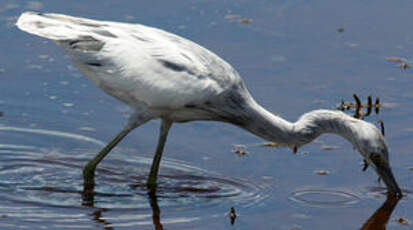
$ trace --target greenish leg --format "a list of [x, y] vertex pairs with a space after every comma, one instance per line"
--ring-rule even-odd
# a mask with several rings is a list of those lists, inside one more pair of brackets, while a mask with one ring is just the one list
[[160, 133], [156, 150], [153, 160], [149, 176], [147, 180], [147, 187], [150, 189], [155, 189], [157, 185], [157, 177], [159, 169], [160, 162], [162, 157], [164, 146], [166, 142], [168, 133], [170, 128], [172, 124], [172, 121], [166, 119], [162, 119], [162, 125], [161, 123]]
[[90, 160], [83, 170], [84, 186], [84, 191], [83, 189], [84, 194], [92, 194], [94, 190], [94, 182], [95, 170], [97, 166], [110, 151], [125, 137], [128, 133], [134, 129], [135, 128], [128, 127], [124, 129], [108, 144], [96, 155], [94, 159]]

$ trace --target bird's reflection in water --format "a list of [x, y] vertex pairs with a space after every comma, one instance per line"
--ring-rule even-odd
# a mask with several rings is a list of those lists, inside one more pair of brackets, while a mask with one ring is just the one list
[[106, 209], [97, 209], [99, 210], [95, 210], [92, 214], [93, 214], [93, 219], [94, 221], [103, 225], [103, 229], [106, 230], [112, 230], [115, 228], [111, 227], [111, 223], [107, 222], [108, 221], [104, 218], [102, 218], [102, 213], [106, 212], [108, 210]]
[[[152, 210], [152, 216], [153, 224], [155, 228], [155, 230], [163, 230], [163, 227], [160, 220], [160, 210], [157, 201], [156, 189], [151, 189], [148, 193], [148, 200]], [[103, 224], [103, 229], [108, 230], [112, 230], [111, 223], [107, 222], [105, 218], [102, 218], [102, 214], [109, 210], [104, 208], [102, 208], [95, 210], [92, 214], [93, 218], [93, 222], [94, 221], [100, 224]], [[94, 207], [94, 197], [95, 193], [90, 191], [88, 192], [83, 192], [82, 197], [82, 205], [86, 207]]]
[[[110, 223], [104, 218], [102, 214], [107, 211], [109, 210], [104, 208], [100, 208], [93, 211], [93, 213], [91, 215], [94, 221], [98, 223], [103, 225], [103, 229], [106, 230], [113, 230]], [[94, 207], [94, 192], [89, 192], [83, 191], [82, 196], [82, 205], [86, 207]]]
[[[394, 210], [400, 199], [400, 198], [392, 195], [388, 195], [385, 201], [369, 218], [359, 230], [385, 230], [391, 215]], [[152, 219], [155, 230], [164, 230], [163, 226], [161, 222], [160, 214], [161, 212], [157, 200], [156, 189], [151, 189], [148, 193], [148, 201], [151, 207], [152, 211]], [[93, 219], [96, 223], [103, 224], [103, 229], [108, 230], [114, 229], [110, 225], [112, 224], [108, 222], [101, 216], [105, 212], [109, 210], [103, 208], [96, 210], [92, 213]], [[94, 193], [87, 192], [83, 194], [83, 200], [82, 205], [88, 207], [94, 207]]]
[[149, 199], [150, 205], [152, 209], [152, 218], [154, 226], [156, 230], [163, 230], [163, 227], [160, 221], [160, 210], [157, 202], [156, 189], [151, 189], [148, 194], [149, 195]]
[[398, 202], [401, 199], [391, 195], [388, 195], [386, 200], [370, 217], [364, 224], [361, 228], [361, 230], [385, 230], [389, 219]]

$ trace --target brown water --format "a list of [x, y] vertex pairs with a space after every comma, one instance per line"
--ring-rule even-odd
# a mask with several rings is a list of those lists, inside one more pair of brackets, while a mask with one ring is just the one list
[[[145, 2], [105, 0], [101, 1], [16, 1], [2, 0], [0, 7], [0, 101], [0, 171], [0, 229], [7, 229], [191, 229], [376, 229], [387, 223], [387, 229], [411, 229], [413, 218], [411, 197], [413, 157], [411, 153], [413, 132], [412, 74], [410, 69], [401, 69], [398, 63], [386, 61], [387, 56], [409, 58], [412, 52], [413, 37], [411, 15], [413, 4], [408, 1], [325, 1], [321, 2], [295, 1], [155, 1]], [[123, 125], [130, 111], [125, 105], [106, 95], [78, 73], [61, 50], [52, 43], [19, 31], [11, 25], [18, 15], [25, 10], [39, 10], [43, 12], [56, 12], [101, 19], [134, 22], [154, 26], [179, 34], [203, 45], [229, 61], [240, 73], [257, 101], [288, 120], [295, 120], [304, 112], [319, 108], [334, 109], [341, 100], [352, 101], [352, 93], [357, 93], [364, 102], [369, 94], [378, 98], [386, 105], [378, 115], [373, 114], [365, 119], [372, 122], [383, 119], [394, 173], [406, 196], [399, 202], [386, 198], [384, 185], [377, 183], [377, 175], [370, 169], [362, 173], [361, 158], [346, 141], [334, 136], [323, 136], [314, 143], [304, 147], [295, 155], [288, 149], [259, 147], [263, 141], [228, 124], [201, 122], [174, 125], [172, 129], [161, 166], [159, 188], [156, 196], [147, 193], [144, 184], [156, 144], [159, 121], [153, 121], [132, 132], [98, 167], [96, 182], [96, 193], [92, 203], [82, 200], [81, 169]], [[232, 152], [241, 147], [233, 145], [245, 145], [248, 154], [240, 157]], [[237, 216], [231, 226], [229, 213], [233, 206]], [[398, 217], [411, 221], [409, 226], [397, 222]]]

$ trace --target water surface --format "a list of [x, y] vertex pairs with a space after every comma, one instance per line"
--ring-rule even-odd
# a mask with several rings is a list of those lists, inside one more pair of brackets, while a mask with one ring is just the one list
[[[292, 121], [308, 110], [320, 108], [334, 109], [341, 99], [352, 100], [352, 94], [357, 93], [365, 101], [369, 94], [390, 106], [365, 119], [372, 122], [384, 119], [392, 167], [398, 181], [406, 195], [395, 208], [388, 222], [388, 229], [409, 229], [395, 220], [400, 217], [413, 221], [411, 197], [413, 159], [412, 154], [412, 74], [410, 69], [400, 69], [399, 63], [387, 62], [386, 57], [410, 58], [412, 51], [413, 35], [411, 17], [412, 2], [406, 1], [273, 1], [138, 1], [72, 1], [63, 3], [58, 1], [17, 1], [2, 0], [0, 4], [0, 80], [0, 110], [3, 114], [0, 121], [0, 228], [5, 229], [27, 228], [76, 229], [329, 229], [359, 229], [384, 207], [395, 204], [386, 200], [384, 186], [377, 183], [377, 175], [370, 169], [362, 173], [361, 158], [346, 141], [334, 136], [324, 136], [294, 154], [288, 149], [258, 147], [263, 141], [233, 126], [208, 122], [197, 122], [175, 125], [171, 130], [160, 172], [160, 188], [156, 197], [151, 196], [143, 186], [157, 140], [159, 121], [152, 121], [133, 132], [104, 160], [97, 171], [96, 194], [92, 203], [82, 201], [81, 169], [123, 126], [130, 111], [126, 106], [105, 94], [86, 79], [72, 66], [68, 57], [53, 43], [17, 30], [13, 24], [19, 14], [26, 10], [63, 13], [100, 19], [140, 23], [161, 28], [188, 38], [210, 49], [231, 63], [240, 73], [256, 100], [270, 110]], [[246, 145], [248, 154], [241, 157], [233, 153], [234, 145]], [[232, 206], [238, 215], [232, 226], [228, 214]], [[327, 170], [327, 175], [317, 175], [316, 170]]]

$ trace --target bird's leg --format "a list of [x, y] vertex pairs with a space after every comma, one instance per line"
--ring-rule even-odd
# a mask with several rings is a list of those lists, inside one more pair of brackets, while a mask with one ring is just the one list
[[94, 159], [90, 160], [83, 170], [84, 186], [84, 191], [83, 191], [85, 195], [90, 194], [92, 194], [94, 189], [94, 182], [95, 170], [97, 166], [100, 162], [127, 134], [135, 128], [135, 126], [126, 126], [119, 134], [96, 155]]
[[160, 133], [158, 141], [158, 143], [155, 154], [152, 164], [148, 179], [147, 180], [147, 188], [152, 189], [156, 188], [157, 183], [156, 183], [161, 159], [165, 143], [166, 142], [168, 133], [170, 128], [172, 124], [172, 121], [166, 119], [162, 119], [162, 125], [161, 123]]

